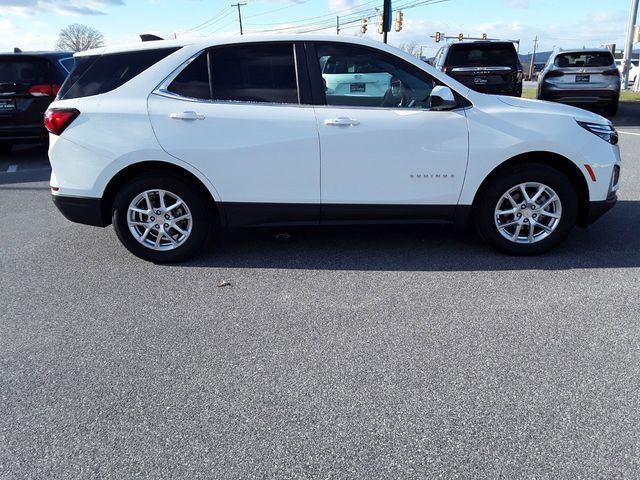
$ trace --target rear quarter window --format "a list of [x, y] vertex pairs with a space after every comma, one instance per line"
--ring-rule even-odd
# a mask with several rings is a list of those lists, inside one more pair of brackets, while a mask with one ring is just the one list
[[145, 50], [130, 52], [126, 52], [93, 56], [83, 56], [75, 57], [75, 65], [69, 76], [62, 86], [59, 95], [59, 99], [70, 99], [91, 96], [106, 93], [121, 86], [172, 53], [178, 50], [178, 48], [164, 48], [162, 49]]

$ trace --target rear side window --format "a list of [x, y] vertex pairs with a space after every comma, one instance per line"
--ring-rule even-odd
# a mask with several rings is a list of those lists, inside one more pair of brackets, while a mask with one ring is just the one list
[[293, 43], [279, 44], [245, 45], [215, 48], [211, 50], [211, 72], [214, 100], [232, 101], [280, 103], [299, 103]]
[[517, 65], [518, 61], [516, 52], [513, 44], [459, 44], [451, 46], [446, 64], [449, 66], [506, 66], [513, 67]]
[[35, 59], [31, 60], [6, 58], [0, 58], [0, 83], [33, 84], [45, 84], [50, 82], [49, 68], [49, 64], [47, 60]]
[[554, 63], [558, 67], [582, 67], [586, 66], [597, 67], [604, 67], [612, 65], [614, 61], [612, 54], [609, 52], [590, 52], [579, 52], [559, 54], [556, 58]]
[[167, 89], [171, 92], [184, 97], [199, 99], [211, 99], [211, 93], [208, 66], [208, 59], [209, 53], [205, 51], [188, 64], [185, 68], [171, 83]]
[[178, 50], [178, 48], [166, 48], [162, 49], [145, 50], [101, 55], [97, 56], [81, 56], [75, 58], [75, 66], [59, 92], [59, 99], [67, 99], [91, 96], [109, 92], [121, 86], [170, 54]]

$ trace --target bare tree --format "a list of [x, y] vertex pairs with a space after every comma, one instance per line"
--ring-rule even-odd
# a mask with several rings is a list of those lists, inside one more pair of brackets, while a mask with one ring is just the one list
[[410, 41], [412, 42], [402, 43], [398, 45], [398, 48], [418, 58], [420, 58], [421, 50], [422, 52], [422, 47], [415, 42], [416, 41]]
[[55, 50], [72, 51], [77, 52], [100, 47], [105, 45], [104, 37], [102, 33], [91, 27], [80, 24], [71, 24], [60, 31], [58, 39], [55, 45]]

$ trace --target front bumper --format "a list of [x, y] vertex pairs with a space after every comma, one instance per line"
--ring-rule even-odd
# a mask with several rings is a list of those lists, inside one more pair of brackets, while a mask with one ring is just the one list
[[589, 203], [589, 209], [587, 215], [586, 221], [586, 225], [593, 223], [609, 210], [614, 207], [617, 201], [617, 195], [614, 191], [607, 199], [603, 201], [593, 201]]
[[104, 227], [110, 223], [103, 218], [102, 209], [102, 198], [74, 197], [58, 195], [52, 195], [53, 202], [64, 217], [73, 222], [78, 223], [95, 226]]

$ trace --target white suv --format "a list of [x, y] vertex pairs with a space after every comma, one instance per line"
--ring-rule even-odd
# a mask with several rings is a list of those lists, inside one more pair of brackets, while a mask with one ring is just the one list
[[[120, 240], [135, 255], [154, 262], [177, 262], [197, 253], [215, 228], [278, 225], [331, 225], [348, 223], [447, 222], [459, 225], [473, 224], [490, 244], [507, 254], [537, 254], [552, 248], [566, 236], [575, 223], [586, 226], [615, 204], [620, 168], [618, 137], [610, 121], [589, 112], [558, 104], [477, 93], [408, 54], [383, 44], [353, 38], [318, 36], [247, 37], [203, 42], [154, 41], [127, 48], [109, 48], [76, 54], [76, 66], [44, 118], [51, 135], [49, 153], [52, 167], [51, 188], [55, 205], [71, 221], [100, 226], [112, 223]], [[321, 60], [357, 62], [367, 60], [367, 69], [390, 78], [385, 94], [354, 77], [355, 87], [334, 90], [328, 95]]]

